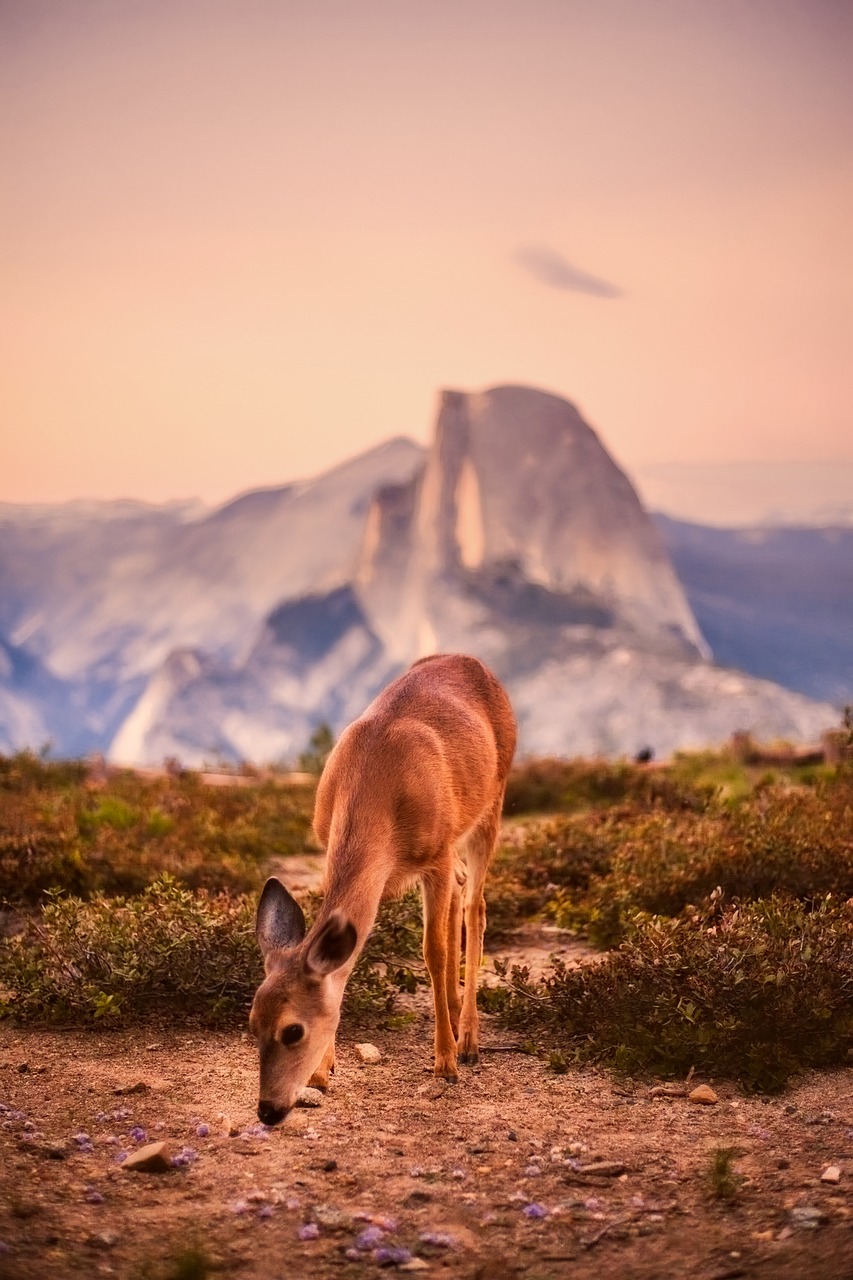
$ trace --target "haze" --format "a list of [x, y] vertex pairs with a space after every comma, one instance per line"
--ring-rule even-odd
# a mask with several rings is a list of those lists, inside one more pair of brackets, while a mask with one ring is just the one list
[[573, 399], [623, 465], [853, 460], [849, 375], [853, 306], [852, 9], [830, 0], [601, 0], [429, 0], [238, 0], [1, 0], [0, 129], [6, 190], [0, 209], [0, 318], [8, 368], [1, 386], [0, 500], [21, 502], [128, 496], [160, 501], [194, 494], [208, 501], [313, 473], [393, 434], [428, 438], [439, 386], [473, 389], [511, 381], [541, 386]]

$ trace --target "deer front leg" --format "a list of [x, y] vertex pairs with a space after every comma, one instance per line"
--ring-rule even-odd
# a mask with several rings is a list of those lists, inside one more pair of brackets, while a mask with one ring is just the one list
[[323, 1057], [308, 1082], [308, 1086], [319, 1089], [324, 1092], [328, 1090], [330, 1083], [330, 1077], [335, 1071], [335, 1044], [334, 1039], [326, 1050]]
[[453, 878], [453, 861], [449, 857], [439, 867], [423, 880], [424, 919], [424, 958], [432, 981], [435, 1012], [435, 1075], [453, 1083], [458, 1081], [456, 1041], [451, 1021], [448, 999], [448, 958], [451, 949], [449, 935]]

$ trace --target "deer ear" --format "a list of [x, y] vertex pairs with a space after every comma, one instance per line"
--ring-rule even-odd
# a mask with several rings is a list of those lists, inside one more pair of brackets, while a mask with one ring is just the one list
[[317, 976], [325, 976], [341, 967], [351, 956], [357, 943], [357, 933], [354, 925], [339, 912], [333, 912], [330, 916], [318, 929], [309, 943], [305, 961], [306, 970]]
[[298, 945], [304, 938], [306, 931], [306, 922], [301, 907], [277, 878], [271, 877], [266, 883], [259, 901], [256, 919], [256, 935], [264, 960], [273, 951]]

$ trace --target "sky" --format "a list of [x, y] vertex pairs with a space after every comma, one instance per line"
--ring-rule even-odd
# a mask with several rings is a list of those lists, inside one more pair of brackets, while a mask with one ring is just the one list
[[394, 434], [429, 440], [440, 387], [470, 390], [516, 381], [570, 398], [627, 469], [672, 464], [853, 462], [850, 367], [853, 323], [853, 5], [841, 0], [0, 0], [0, 335], [6, 368], [0, 383], [0, 502], [129, 497], [221, 501], [240, 491], [311, 475]]

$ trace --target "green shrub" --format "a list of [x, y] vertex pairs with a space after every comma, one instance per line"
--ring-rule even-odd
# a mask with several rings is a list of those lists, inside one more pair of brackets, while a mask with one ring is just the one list
[[829, 893], [844, 898], [853, 896], [853, 782], [843, 774], [812, 789], [773, 788], [757, 794], [736, 809], [718, 808], [698, 814], [653, 813], [612, 822], [603, 840], [612, 857], [609, 871], [591, 876], [586, 886], [560, 871], [559, 861], [551, 857], [549, 875], [558, 886], [549, 909], [558, 923], [585, 933], [598, 945], [614, 945], [623, 937], [627, 921], [636, 909], [674, 916], [688, 906], [704, 900], [719, 887], [724, 900], [735, 898], [757, 900], [779, 892], [808, 903]]
[[509, 1025], [541, 1034], [549, 1045], [607, 1061], [624, 1071], [650, 1070], [666, 1074], [685, 1074], [690, 1068], [733, 1077], [750, 1088], [778, 1090], [798, 1067], [842, 1063], [853, 1044], [853, 905], [826, 898], [810, 911], [798, 903], [779, 898], [730, 907], [709, 927], [707, 917], [695, 912], [675, 919], [637, 914], [620, 949], [598, 962], [571, 969], [557, 960], [541, 983], [533, 983], [525, 969], [501, 970], [509, 985], [497, 996], [486, 997], [486, 1004]]
[[702, 809], [714, 791], [713, 786], [698, 786], [691, 782], [674, 777], [669, 767], [647, 768], [624, 761], [610, 762], [602, 760], [565, 760], [545, 758], [526, 761], [513, 768], [508, 780], [503, 811], [509, 816], [535, 812], [572, 812], [595, 806], [607, 806], [630, 800], [645, 806], [663, 805], [668, 808]]
[[[243, 1020], [263, 970], [254, 932], [255, 897], [234, 898], [186, 889], [165, 874], [136, 897], [53, 898], [0, 953], [1, 1011], [19, 1021], [95, 1022], [116, 1025], [174, 1009], [207, 1021]], [[348, 984], [344, 1011], [355, 1020], [390, 1012], [399, 990], [411, 990], [421, 977], [419, 907], [415, 894], [383, 906], [377, 925]]]
[[47, 765], [26, 755], [0, 760], [0, 900], [15, 903], [37, 902], [49, 888], [57, 888], [80, 897], [96, 893], [131, 894], [140, 891], [165, 871], [187, 886], [239, 892], [256, 889], [265, 877], [267, 860], [303, 851], [310, 831], [314, 787], [281, 787], [271, 781], [250, 787], [205, 787], [194, 774], [150, 779], [123, 772], [96, 789], [86, 785], [84, 770], [69, 766]]

